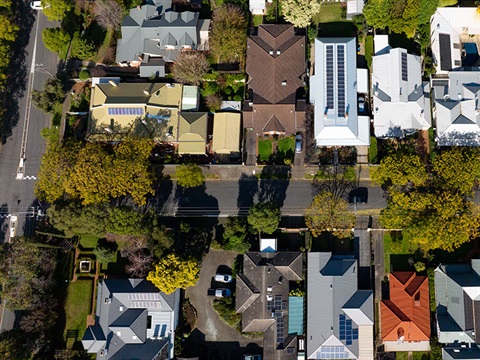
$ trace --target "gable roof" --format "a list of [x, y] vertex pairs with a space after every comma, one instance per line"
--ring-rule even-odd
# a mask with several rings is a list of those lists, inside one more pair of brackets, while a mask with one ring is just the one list
[[[376, 137], [384, 137], [395, 136], [398, 132], [403, 137], [403, 130], [427, 130], [431, 125], [429, 93], [430, 89], [428, 82], [422, 82], [421, 73], [421, 58], [415, 55], [408, 54], [407, 50], [400, 48], [392, 49], [388, 46], [385, 51], [383, 44], [377, 47], [382, 49], [380, 54], [376, 54], [372, 60], [372, 76], [373, 108], [375, 133]], [[383, 40], [383, 36], [376, 36], [374, 41]], [[401, 131], [391, 131], [396, 128]]]
[[297, 89], [303, 86], [303, 81], [301, 78], [305, 72], [305, 36], [295, 34], [293, 25], [278, 25], [269, 24], [258, 26], [258, 35], [248, 37], [247, 44], [247, 54], [246, 71], [249, 77], [248, 84], [249, 88], [254, 91], [253, 101], [257, 103], [257, 97], [271, 104], [282, 103], [294, 104]]
[[389, 279], [390, 296], [390, 300], [382, 300], [380, 304], [381, 327], [382, 341], [398, 341], [401, 337], [407, 341], [428, 341], [430, 337], [430, 310], [428, 280], [426, 276], [419, 276], [413, 272], [393, 272], [388, 275]]
[[369, 145], [370, 119], [366, 116], [358, 116], [357, 103], [356, 38], [316, 38], [315, 43], [315, 72], [310, 81], [310, 101], [315, 105], [314, 122], [315, 139], [317, 146], [346, 146]]
[[[98, 285], [95, 325], [88, 327], [82, 340], [83, 347], [89, 353], [97, 353], [97, 359], [114, 360], [127, 359], [152, 360], [162, 352], [171, 352], [167, 346], [170, 342], [173, 347], [173, 337], [168, 335], [175, 325], [174, 314], [178, 309], [179, 301], [179, 290], [168, 295], [161, 292], [151, 283], [143, 279], [103, 279]], [[151, 328], [146, 326], [150, 321]], [[99, 355], [102, 350], [104, 355]], [[146, 318], [151, 317], [149, 322]], [[162, 334], [159, 329], [163, 329]]]
[[214, 115], [212, 145], [212, 149], [215, 153], [224, 154], [228, 154], [232, 152], [238, 152], [240, 148], [241, 114], [232, 112], [216, 112]]
[[242, 314], [242, 331], [251, 331], [264, 332], [264, 357], [271, 359], [296, 359], [296, 354], [288, 354], [284, 351], [295, 338], [288, 335], [288, 328], [289, 310], [288, 306], [289, 290], [289, 282], [302, 280], [303, 269], [303, 256], [301, 252], [248, 252], [244, 254], [243, 272], [237, 276], [236, 293], [236, 312]]
[[480, 335], [477, 335], [480, 331], [480, 259], [472, 259], [471, 265], [465, 264], [441, 264], [435, 271], [435, 297], [437, 305], [437, 319], [439, 338], [439, 342], [444, 343], [452, 343], [456, 342], [473, 343], [480, 341]]
[[480, 72], [474, 71], [452, 71], [448, 73], [448, 80], [436, 81], [432, 82], [434, 90], [436, 115], [436, 122], [437, 144], [440, 146], [480, 146], [480, 113], [478, 105], [478, 98], [480, 95]]
[[317, 359], [318, 355], [327, 353], [334, 347], [336, 352], [345, 353], [345, 358], [352, 359], [358, 358], [360, 353], [367, 358], [373, 358], [373, 291], [357, 290], [357, 261], [351, 256], [337, 256], [330, 253], [308, 253], [307, 262], [308, 266], [307, 277], [307, 324], [306, 359]]
[[208, 113], [204, 112], [181, 112], [179, 116], [178, 131], [177, 143], [179, 143], [178, 152], [180, 154], [205, 154], [206, 148], [207, 133], [208, 117]]

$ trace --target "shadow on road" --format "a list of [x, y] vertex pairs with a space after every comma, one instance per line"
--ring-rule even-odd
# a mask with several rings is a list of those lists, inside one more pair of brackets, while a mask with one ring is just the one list
[[253, 175], [248, 175], [243, 172], [238, 182], [238, 186], [239, 190], [237, 200], [237, 207], [239, 211], [239, 216], [241, 212], [247, 212], [254, 203], [254, 199], [257, 194], [259, 189], [258, 178]]
[[286, 197], [286, 192], [289, 185], [289, 181], [290, 173], [291, 168], [286, 166], [279, 167], [269, 166], [263, 168], [261, 175], [262, 180], [260, 181], [258, 198], [259, 202], [273, 202], [277, 204], [280, 208], [283, 207], [284, 202]]
[[[7, 218], [2, 216], [0, 219], [0, 243], [4, 243], [6, 239], [6, 234], [8, 230], [8, 223]], [[6, 203], [4, 203], [0, 206], [2, 215], [4, 215], [8, 214], [8, 204]]]
[[13, 18], [12, 21], [19, 26], [16, 39], [11, 45], [10, 63], [8, 69], [8, 76], [5, 89], [3, 95], [3, 103], [9, 106], [4, 106], [5, 110], [0, 120], [1, 122], [2, 144], [5, 144], [7, 140], [12, 134], [12, 130], [18, 123], [20, 118], [18, 101], [24, 96], [28, 80], [26, 59], [27, 55], [26, 48], [29, 42], [32, 28], [35, 21], [35, 18], [28, 2], [24, 1], [12, 1]]

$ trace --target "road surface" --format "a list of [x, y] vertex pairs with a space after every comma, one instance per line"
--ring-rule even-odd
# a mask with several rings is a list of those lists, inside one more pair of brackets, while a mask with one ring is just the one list
[[[58, 24], [48, 21], [42, 13], [31, 10], [26, 1], [23, 5], [24, 18], [32, 21], [26, 20], [19, 32], [19, 39], [16, 44], [14, 67], [9, 84], [9, 92], [13, 93], [6, 103], [8, 117], [11, 121], [6, 120], [2, 129], [3, 143], [0, 149], [0, 201], [0, 241], [8, 240], [9, 232], [9, 215], [18, 215], [18, 220], [14, 235], [21, 235], [32, 230], [31, 223], [25, 221], [33, 212], [32, 206], [40, 205], [34, 195], [34, 184], [38, 171], [41, 157], [45, 150], [45, 141], [40, 135], [41, 129], [50, 126], [50, 116], [35, 108], [30, 101], [31, 89], [41, 90], [46, 80], [57, 72], [57, 56], [44, 47], [41, 34], [44, 28], [58, 26]], [[25, 165], [19, 175], [19, 164], [23, 156]]]

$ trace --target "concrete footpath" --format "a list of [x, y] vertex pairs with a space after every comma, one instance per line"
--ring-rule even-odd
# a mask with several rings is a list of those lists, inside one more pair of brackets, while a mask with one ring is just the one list
[[[241, 178], [255, 177], [275, 179], [285, 179], [288, 177], [293, 180], [306, 180], [311, 181], [313, 177], [319, 170], [318, 165], [306, 166], [282, 166], [278, 165], [255, 166], [233, 165], [212, 165], [200, 165], [207, 180], [237, 180]], [[370, 181], [370, 173], [368, 165], [357, 165], [355, 167], [357, 174], [357, 180], [362, 181]], [[177, 165], [167, 164], [163, 166], [163, 175], [168, 176], [174, 176]]]

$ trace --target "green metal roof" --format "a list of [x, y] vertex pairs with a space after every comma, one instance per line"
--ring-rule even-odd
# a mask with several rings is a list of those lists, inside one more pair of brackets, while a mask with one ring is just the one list
[[289, 310], [288, 333], [292, 334], [296, 333], [298, 335], [302, 335], [304, 328], [304, 298], [296, 296], [289, 296], [289, 304], [288, 308]]

